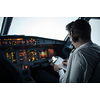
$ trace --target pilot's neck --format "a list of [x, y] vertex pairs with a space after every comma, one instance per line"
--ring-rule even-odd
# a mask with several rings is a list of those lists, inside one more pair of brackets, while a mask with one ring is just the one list
[[77, 42], [76, 48], [78, 48], [82, 45], [86, 43], [91, 41], [92, 40], [88, 40], [84, 41], [80, 40]]

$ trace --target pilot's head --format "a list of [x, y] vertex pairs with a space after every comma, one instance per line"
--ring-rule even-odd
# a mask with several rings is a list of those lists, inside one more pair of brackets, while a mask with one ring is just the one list
[[91, 40], [91, 28], [88, 22], [84, 20], [80, 19], [79, 19], [74, 22], [72, 22], [67, 25], [66, 26], [66, 30], [68, 30], [69, 34], [69, 36], [70, 40], [75, 47], [76, 48], [77, 48], [83, 44]]

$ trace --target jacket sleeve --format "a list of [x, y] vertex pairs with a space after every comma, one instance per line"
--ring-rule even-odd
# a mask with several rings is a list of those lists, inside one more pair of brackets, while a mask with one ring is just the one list
[[74, 54], [73, 55], [72, 63], [70, 67], [71, 67], [70, 70], [68, 78], [69, 79], [65, 81], [67, 82], [72, 83], [82, 83], [84, 79], [84, 74], [87, 64], [88, 64], [84, 56], [81, 52], [77, 52]]
[[59, 82], [61, 83], [65, 83], [68, 76], [68, 75], [70, 68], [71, 65], [70, 65], [72, 61], [72, 53], [71, 53], [69, 58], [67, 67], [66, 72], [65, 74], [63, 70], [63, 69], [59, 71], [59, 77], [60, 75]]
[[66, 72], [65, 74], [62, 69], [61, 71], [60, 69], [59, 73], [60, 77], [59, 82], [62, 83], [79, 83], [83, 82], [85, 68], [86, 66], [86, 61], [83, 55], [79, 52], [75, 53], [71, 53], [69, 58]]

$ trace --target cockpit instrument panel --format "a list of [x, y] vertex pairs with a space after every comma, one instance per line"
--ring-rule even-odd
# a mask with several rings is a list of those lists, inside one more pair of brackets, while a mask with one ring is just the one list
[[27, 61], [26, 50], [19, 50], [19, 56], [20, 62], [26, 62]]
[[6, 52], [5, 54], [8, 60], [15, 64], [17, 63], [16, 54], [16, 52]]
[[47, 50], [48, 49], [43, 49], [39, 50], [39, 55], [40, 59], [46, 59], [48, 57]]
[[56, 56], [57, 51], [59, 47], [60, 47], [60, 48], [64, 46], [65, 43], [66, 42], [57, 40], [44, 38], [39, 37], [23, 36], [0, 36], [0, 48], [3, 52], [8, 60], [12, 62], [17, 70], [23, 75], [24, 75], [24, 77], [30, 76], [31, 74], [31, 69], [34, 68], [38, 69], [38, 67], [41, 68], [48, 66], [49, 64], [48, 60], [52, 58], [52, 56]]
[[48, 55], [50, 60], [52, 57], [52, 56], [56, 56], [54, 50], [55, 49], [48, 49]]
[[33, 38], [22, 38], [18, 37], [20, 38], [4, 38], [0, 39], [0, 46], [23, 46], [32, 45], [36, 45], [36, 40]]
[[30, 62], [38, 60], [37, 50], [29, 50], [27, 51], [28, 55], [28, 61]]

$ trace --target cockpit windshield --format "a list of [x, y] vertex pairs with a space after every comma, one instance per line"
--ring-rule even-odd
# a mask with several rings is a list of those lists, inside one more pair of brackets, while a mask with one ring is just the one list
[[64, 40], [66, 36], [68, 33], [65, 29], [65, 27], [68, 23], [77, 19], [79, 18], [77, 17], [13, 17], [12, 23], [9, 30], [8, 35], [20, 35], [31, 36], [35, 36], [47, 38], [60, 40]]
[[0, 32], [1, 30], [3, 21], [3, 17], [0, 17]]

